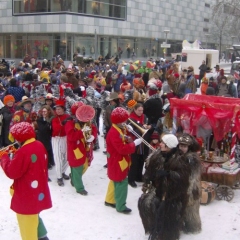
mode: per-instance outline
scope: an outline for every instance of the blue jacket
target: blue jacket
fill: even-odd
[[[120,90],[120,85],[122,84],[123,80],[123,78],[126,76],[124,74],[120,73],[119,72],[118,77],[116,83],[114,85],[114,92],[119,92]]]

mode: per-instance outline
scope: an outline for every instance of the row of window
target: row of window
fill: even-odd
[[[92,56],[92,57],[101,55],[105,57],[106,55],[113,56],[119,55],[118,56],[123,59],[132,57],[139,58],[143,57],[147,58],[151,57],[155,58],[164,56],[164,49],[160,47],[164,39],[154,39],[120,38],[116,38],[108,36],[98,36],[96,40],[92,34],[92,36],[64,34],[32,34],[24,35],[13,34],[9,35],[0,35],[0,58],[10,58],[15,59],[17,58],[22,59],[25,54],[27,53],[37,59],[51,59],[53,55],[61,55],[64,60],[72,60],[72,56],[74,52],[77,52],[85,57]],[[171,44],[171,48],[168,52],[180,52],[182,48],[182,41],[172,41],[170,40],[167,42]]]
[[[209,29],[208,28],[203,28],[203,32],[207,32],[205,33],[209,32]],[[205,2],[205,7],[210,8],[210,4],[206,3]],[[204,18],[204,22],[209,22],[209,19],[208,18]]]
[[[52,13],[67,12],[77,14],[81,14],[99,16],[120,19],[125,20],[126,16],[126,0],[99,0],[95,1],[91,0],[13,0],[13,14],[16,15],[35,14]]]

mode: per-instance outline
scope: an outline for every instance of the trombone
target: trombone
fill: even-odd
[[[140,138],[145,145],[150,149],[155,152],[157,150],[152,146],[150,145],[152,144],[150,144],[141,136],[136,132],[134,130],[130,130],[130,131],[135,137]],[[130,119],[128,119],[132,124],[140,130],[143,134],[144,135],[148,130],[142,128],[133,121]],[[126,127],[129,125],[125,124],[124,123],[125,127]]]

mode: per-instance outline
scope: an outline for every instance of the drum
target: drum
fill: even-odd
[[[210,183],[205,181],[201,181],[202,196],[201,197],[201,204],[206,205],[207,205],[214,200],[216,196],[216,192],[214,186]]]

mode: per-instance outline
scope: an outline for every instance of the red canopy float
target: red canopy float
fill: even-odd
[[[197,129],[199,125],[203,128],[211,128],[214,134],[215,141],[221,141],[227,133],[232,130],[234,123],[235,130],[240,138],[240,99],[223,97],[212,96],[193,94],[188,94],[182,99],[171,98],[170,101],[171,110],[171,114],[176,121],[178,125],[181,125],[184,131],[188,132],[196,136]]]

